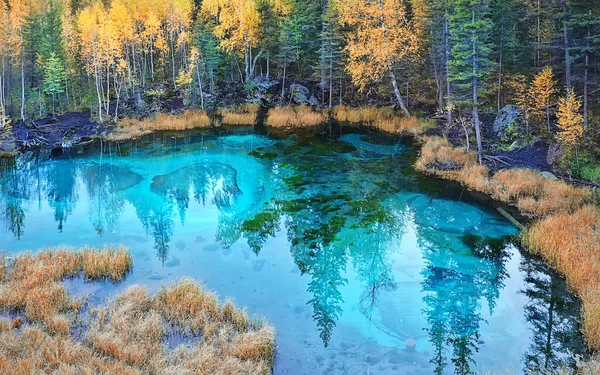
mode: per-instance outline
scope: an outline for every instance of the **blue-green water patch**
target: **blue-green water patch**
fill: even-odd
[[[453,185],[417,176],[410,167],[414,150],[411,144],[371,134],[347,134],[339,140],[300,136],[276,139],[252,134],[249,128],[241,134],[189,133],[182,137],[152,137],[128,144],[102,144],[85,149],[81,155],[66,155],[54,160],[44,160],[35,154],[26,154],[4,165],[0,177],[0,243],[10,254],[64,244],[74,246],[122,243],[130,248],[134,258],[134,272],[121,284],[74,284],[69,287],[92,294],[98,303],[137,282],[156,290],[161,284],[186,276],[198,278],[209,288],[273,322],[277,330],[278,350],[275,374],[465,374],[483,370],[538,370],[560,366],[572,353],[584,352],[579,327],[579,304],[560,279],[540,261],[522,254],[513,242],[517,230],[491,208],[474,201]]]

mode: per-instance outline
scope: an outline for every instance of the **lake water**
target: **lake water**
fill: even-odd
[[[228,297],[251,313],[264,315],[277,329],[278,354],[274,374],[465,374],[482,370],[535,370],[554,367],[583,349],[577,300],[566,292],[565,283],[538,260],[525,255],[513,244],[517,230],[491,207],[483,205],[455,185],[416,174],[411,167],[416,152],[411,143],[381,135],[349,133],[333,142],[315,135],[255,135],[250,128],[229,131],[153,136],[133,143],[96,145],[51,158],[32,152],[3,162],[0,172],[0,247],[10,254],[60,245],[70,246],[123,244],[129,247],[134,257],[134,269],[125,282],[117,284],[69,282],[69,288],[76,294],[91,294],[93,303],[100,303],[133,284],[143,284],[154,290],[181,277],[192,276],[224,298]]]

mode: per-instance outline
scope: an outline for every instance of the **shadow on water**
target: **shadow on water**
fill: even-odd
[[[347,134],[338,128],[340,139],[331,139],[326,132],[311,132],[289,135],[270,129],[271,138],[259,137],[249,129],[232,131],[223,128],[172,137],[170,133],[149,136],[140,141],[87,148],[76,157],[65,155],[53,161],[43,161],[33,152],[0,163],[0,219],[14,237],[20,239],[30,231],[35,235],[36,228],[26,228],[26,206],[44,202],[51,208],[58,231],[63,231],[79,200],[86,197],[89,221],[99,237],[117,228],[125,206],[130,205],[149,236],[154,239],[154,247],[162,264],[167,260],[177,221],[185,226],[191,203],[218,211],[218,227],[215,242],[226,250],[242,238],[258,256],[267,242],[283,228],[287,234],[291,255],[299,271],[309,279],[307,289],[314,323],[325,348],[329,345],[344,309],[344,289],[350,282],[348,276],[353,269],[361,288],[358,309],[372,324],[401,339],[419,336],[403,323],[390,322],[386,314],[405,311],[392,303],[404,289],[395,269],[396,246],[407,232],[414,233],[423,264],[419,277],[419,296],[427,326],[424,333],[431,346],[430,361],[437,375],[450,370],[457,374],[472,374],[477,367],[475,356],[486,343],[480,329],[487,324],[485,316],[493,316],[509,274],[505,265],[518,251],[511,242],[516,232],[489,207],[457,185],[421,176],[412,170],[415,148],[411,141],[362,131]],[[565,282],[539,260],[522,253],[520,270],[525,276],[521,291],[526,300],[524,315],[531,329],[530,346],[521,359],[526,370],[537,371],[556,368],[572,359],[571,352],[585,353],[579,322],[579,301],[568,291]],[[230,165],[209,160],[205,155],[241,150],[276,173],[280,186],[270,199],[239,213],[238,201],[246,192],[241,189],[238,171]],[[173,158],[191,152],[198,153],[197,161],[163,174],[142,175],[132,168],[115,164],[114,160],[121,158]],[[254,130],[265,135],[267,129],[259,122]]]

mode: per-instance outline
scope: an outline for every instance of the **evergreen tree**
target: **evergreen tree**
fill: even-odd
[[[450,6],[451,10],[450,21],[451,52],[449,69],[450,79],[455,88],[454,93],[457,105],[472,108],[473,120],[477,137],[478,155],[480,163],[483,151],[479,113],[480,102],[479,98],[480,92],[492,68],[492,63],[490,59],[491,51],[490,34],[492,22],[489,16],[489,5],[488,0],[450,0]]]
[[[54,116],[56,112],[56,97],[64,92],[65,88],[66,75],[64,66],[61,60],[52,52],[44,64],[44,70],[43,91],[52,97],[52,112]]]

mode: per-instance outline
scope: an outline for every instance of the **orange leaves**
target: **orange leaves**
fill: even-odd
[[[261,35],[261,15],[258,8],[257,0],[205,0],[202,4],[202,9],[201,11],[205,18],[218,18],[219,22],[214,29],[214,34],[221,39],[220,46],[223,50],[230,52],[241,52],[246,49],[256,47],[260,41]]]
[[[583,117],[579,112],[582,105],[571,89],[565,98],[561,98],[559,102],[557,116],[558,120],[557,124],[559,131],[557,138],[560,144],[568,148],[574,148],[577,144],[583,135],[584,129],[583,125],[584,121]]]
[[[397,0],[385,0],[369,1],[362,0],[358,1],[339,1],[337,5],[339,10],[339,22],[351,30],[346,34],[348,43],[346,50],[348,57],[347,71],[352,75],[354,83],[362,90],[369,84],[379,80],[400,62],[413,57],[418,52],[418,41],[413,22],[408,19],[404,2]]]

